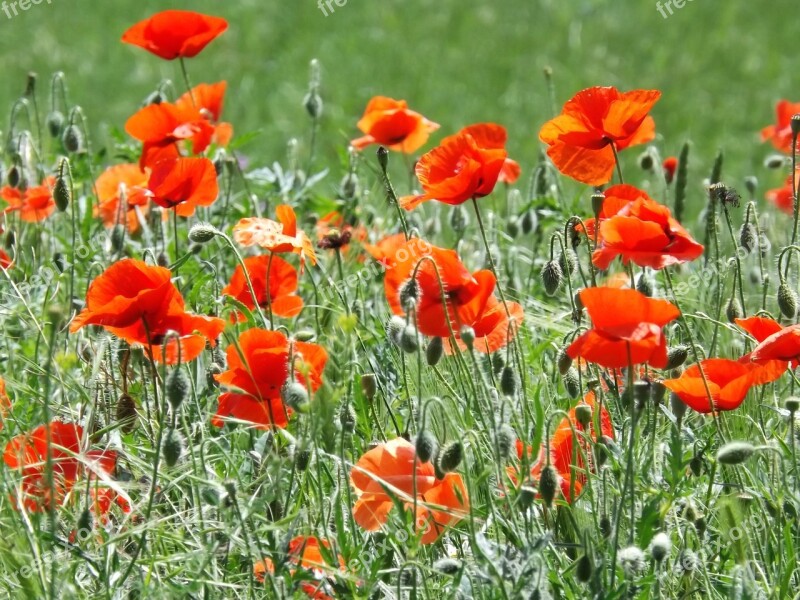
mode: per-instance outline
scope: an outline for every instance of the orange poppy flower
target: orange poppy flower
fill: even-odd
[[[465,129],[461,133],[445,138],[439,146],[421,157],[415,168],[417,177],[425,193],[417,196],[406,196],[399,199],[400,205],[407,210],[411,210],[426,201],[435,200],[451,205],[459,205],[470,199],[486,196],[493,191],[507,158],[507,153],[504,147],[496,147],[496,140],[493,136],[499,135],[498,129],[505,133],[502,127],[490,124],[484,124]]]
[[[173,60],[179,58],[191,58],[197,55],[212,41],[224,32],[229,24],[223,18],[206,15],[191,11],[175,10],[164,10],[132,26],[122,35],[122,42],[140,47],[165,60]]]
[[[667,344],[661,328],[681,315],[677,307],[665,300],[648,298],[634,289],[588,288],[580,291],[580,299],[593,323],[593,328],[580,336],[568,347],[567,353],[573,360],[579,357],[610,369],[624,368],[631,364],[647,363],[656,368],[665,368],[667,364]]]
[[[617,256],[621,256],[624,263],[631,261],[638,265],[659,269],[693,260],[702,255],[704,247],[695,241],[679,222],[672,217],[669,209],[653,200],[644,192],[630,185],[617,185],[607,189],[601,213],[598,245],[592,256],[593,263],[600,269],[606,269]],[[586,227],[593,234],[594,219]]]
[[[137,164],[121,164],[107,168],[97,179],[95,185],[98,197],[98,203],[94,208],[94,215],[100,217],[107,228],[111,228],[118,224],[123,224],[131,234],[136,234],[140,228],[140,217],[147,216],[149,201],[149,193],[147,189],[148,173],[141,170]],[[121,205],[121,197],[125,197],[125,204]]]
[[[740,406],[752,386],[758,384],[754,376],[760,372],[759,366],[729,359],[706,359],[685,369],[679,378],[663,380],[663,384],[680,397],[683,402],[696,411],[702,413],[710,413],[712,409],[700,370],[702,368],[715,411],[734,410]]]
[[[244,262],[254,290],[259,305],[262,309],[270,306],[273,314],[285,317],[293,317],[299,314],[304,304],[302,298],[296,295],[298,284],[297,272],[290,264],[274,254],[270,262],[270,255],[263,255],[246,258]],[[247,284],[243,269],[239,264],[235,270],[229,284],[222,290],[222,294],[233,297],[246,306],[251,310],[255,309],[251,292]],[[269,272],[269,284],[266,283]],[[240,320],[244,320],[244,316],[240,316]]]
[[[673,180],[678,167],[679,162],[677,158],[673,156],[665,158],[662,164],[662,168],[664,172],[665,179],[667,184],[671,184]]]
[[[13,265],[13,261],[11,258],[4,250],[0,249],[0,269],[9,270]]]
[[[765,198],[783,212],[790,215],[794,214],[794,200],[793,198],[794,192],[791,174],[786,180],[782,187],[768,190],[765,195]],[[800,190],[800,168],[795,175],[798,188]]]
[[[4,418],[8,411],[11,407],[11,402],[9,397],[6,391],[6,384],[4,379],[0,376],[0,430],[2,430],[4,423]]]
[[[464,127],[457,135],[470,134],[478,146],[484,149],[500,149],[505,150],[507,139],[507,131],[503,126],[493,123],[483,123]],[[521,168],[518,162],[507,157],[504,162],[497,181],[504,184],[511,185],[516,182],[521,174]],[[442,141],[443,144],[449,140],[451,140],[456,136],[451,136]]]
[[[113,264],[91,283],[87,292],[86,307],[71,323],[70,332],[75,332],[88,325],[100,325],[107,331],[129,343],[152,348],[152,358],[160,362],[165,351],[167,364],[177,363],[179,351],[181,360],[186,361],[194,360],[205,348],[206,343],[214,344],[224,328],[224,321],[218,318],[193,315],[186,312],[184,299],[171,281],[171,272],[166,268],[148,265],[140,260],[124,259]],[[165,337],[174,331],[180,339],[170,337],[168,343],[164,345]]]
[[[296,536],[289,542],[288,553],[288,559],[289,563],[309,572],[317,582],[300,582],[300,588],[310,598],[317,600],[324,600],[333,599],[332,593],[329,589],[327,578],[338,573],[344,572],[345,567],[342,555],[337,555],[338,568],[330,564],[323,554],[321,548],[326,548],[326,556],[332,553],[330,542],[311,536]],[[261,583],[265,582],[267,574],[274,574],[274,562],[267,557],[253,565],[253,573],[256,580]]]
[[[415,483],[418,507],[416,522],[418,529],[423,532],[421,540],[423,544],[433,544],[447,527],[457,523],[469,513],[469,500],[461,476],[454,473],[448,473],[441,481],[435,477],[433,464],[415,461],[415,446],[401,437],[379,445],[362,455],[351,471],[350,480],[356,492],[357,500],[353,508],[353,515],[357,524],[368,531],[376,531],[387,522],[389,513],[395,504],[394,498],[403,503],[407,508],[413,506]]]
[[[391,150],[409,154],[414,152],[426,143],[431,133],[439,128],[438,124],[428,120],[420,114],[409,109],[405,100],[395,100],[391,98],[380,96],[376,96],[370,100],[364,113],[357,126],[366,135],[351,141],[353,147],[360,150],[372,144],[379,144]]]
[[[297,228],[297,219],[294,210],[288,205],[278,205],[276,209],[277,221],[256,217],[242,219],[234,226],[233,235],[236,242],[246,247],[257,246],[275,253],[295,253],[300,255],[301,265],[308,259],[312,264],[316,264],[316,257],[312,243],[306,234]]]
[[[774,361],[774,360],[791,362],[796,365],[800,359],[800,325],[797,324],[784,327],[767,337],[757,345],[755,349],[750,354],[750,359],[755,362]]]
[[[589,185],[599,186],[607,183],[611,180],[615,166],[612,142],[618,151],[650,141],[655,138],[655,123],[648,114],[662,94],[656,90],[635,90],[621,93],[615,87],[593,87],[579,92],[565,104],[561,114],[543,125],[539,135],[540,140],[549,146],[547,153],[557,168],[564,174]]]
[[[363,244],[364,250],[375,260],[385,267],[389,267],[396,259],[398,250],[406,244],[406,236],[402,233],[386,236],[381,239],[374,245],[366,243]]]
[[[755,316],[743,319],[735,319],[736,325],[743,329],[753,337],[758,342],[762,342],[772,335],[784,329],[778,322],[771,318]]]
[[[42,221],[54,213],[56,209],[56,205],[52,195],[52,190],[55,184],[55,178],[51,176],[46,178],[40,186],[30,187],[23,191],[9,186],[3,187],[0,191],[0,197],[9,205],[5,208],[4,213],[18,212],[21,220],[30,223]]]
[[[794,115],[800,113],[800,103],[793,103],[786,100],[780,100],[776,105],[776,124],[764,127],[761,131],[761,136],[762,142],[769,140],[778,151],[790,154],[792,151],[792,141],[791,120]]]
[[[145,106],[128,119],[125,125],[126,132],[132,137],[143,143],[140,165],[142,169],[155,166],[162,161],[177,158],[181,155],[177,144],[185,140],[191,142],[192,154],[199,154],[205,151],[214,139],[216,129],[198,108],[184,102],[180,105],[162,102]]]
[[[393,314],[405,316],[405,310],[400,299],[401,291],[416,274],[416,282],[419,289],[419,301],[415,309],[417,327],[422,334],[450,339],[451,331],[459,341],[461,326],[473,327],[475,335],[474,348],[479,351],[491,353],[505,346],[515,335],[524,317],[522,307],[515,302],[508,302],[509,311],[515,322],[513,327],[509,326],[508,316],[502,304],[494,297],[495,279],[490,270],[483,270],[471,274],[461,262],[456,252],[433,246],[415,237],[399,247],[385,277],[385,292]]]
[[[180,158],[159,162],[153,169],[148,182],[148,188],[155,203],[164,208],[174,208],[177,216],[188,217],[193,216],[198,206],[210,206],[217,199],[219,192],[217,180],[217,175],[213,162],[206,158]]]
[[[281,332],[258,329],[250,329],[241,334],[238,340],[238,348],[233,344],[226,349],[228,369],[215,377],[220,384],[237,391],[225,392],[219,398],[219,406],[211,421],[212,425],[221,428],[229,417],[252,423],[259,429],[269,429],[273,426],[286,427],[291,410],[282,403],[281,391],[290,378],[290,367],[296,381],[304,385],[309,384],[313,392],[322,385],[322,375],[328,356],[322,347],[314,344],[290,340]]]
[[[22,477],[19,490],[11,497],[15,505],[33,513],[49,510],[53,503],[60,505],[67,494],[83,476],[108,481],[116,469],[117,454],[113,451],[82,451],[83,430],[78,424],[55,421],[47,425],[42,425],[30,432],[18,435],[7,443],[4,453],[4,462],[9,468],[19,470]],[[108,499],[116,499],[125,512],[130,510],[130,500],[117,489],[109,492]],[[48,451],[48,436],[49,434],[54,497],[50,495],[50,487],[46,471]],[[104,515],[110,507],[110,503],[105,507]]]
[[[221,81],[214,84],[203,83],[196,86],[189,92],[184,93],[175,103],[178,108],[188,114],[193,110],[198,110],[202,116],[214,126],[213,142],[220,146],[227,146],[233,136],[233,126],[229,123],[220,121],[222,113],[227,86],[227,82]]]

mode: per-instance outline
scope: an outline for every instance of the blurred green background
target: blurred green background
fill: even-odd
[[[665,20],[653,0],[505,0],[494,2],[455,0],[351,0],[325,17],[314,0],[161,1],[115,0],[47,0],[10,20],[0,11],[0,50],[4,72],[0,98],[6,107],[23,91],[26,71],[37,71],[42,78],[41,100],[45,100],[48,73],[61,69],[67,74],[71,101],[84,107],[97,133],[119,127],[163,77],[180,82],[179,66],[118,42],[123,31],[136,21],[164,8],[186,8],[223,16],[231,22],[229,31],[188,65],[193,82],[227,79],[230,84],[224,118],[234,123],[238,134],[258,130],[261,134],[243,149],[262,162],[283,158],[288,138],[308,139],[309,123],[301,104],[307,85],[309,60],[316,57],[322,62],[325,107],[321,151],[332,156],[357,133],[355,124],[369,98],[377,93],[407,99],[411,106],[442,125],[441,136],[475,121],[495,120],[510,128],[510,153],[526,166],[537,160],[539,125],[552,115],[542,68],[552,66],[559,106],[578,89],[599,84],[662,89],[664,95],[654,112],[664,153],[676,154],[685,138],[695,142],[695,168],[707,169],[717,148],[724,147],[728,159],[725,180],[733,184],[751,173],[764,174],[760,163],[770,147],[758,144],[757,131],[773,119],[773,103],[782,96],[800,101],[800,90],[792,88],[799,68],[796,47],[796,0],[772,0],[768,3],[690,0]],[[781,176],[770,173],[764,187],[780,182]]]

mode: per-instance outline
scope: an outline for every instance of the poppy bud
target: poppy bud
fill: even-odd
[[[406,320],[396,315],[390,318],[386,326],[387,333],[390,341],[398,347],[400,344],[400,337],[406,326]]]
[[[8,185],[12,188],[18,188],[21,182],[22,178],[21,171],[17,164],[12,164],[7,173],[7,177]]]
[[[577,258],[574,251],[570,249],[567,249],[560,253],[559,260],[559,265],[564,275],[570,277],[574,274],[577,267]]]
[[[456,205],[450,212],[450,224],[452,229],[458,234],[464,233],[469,225],[469,216],[465,209],[460,205]]]
[[[437,336],[432,338],[428,344],[426,350],[426,361],[429,366],[436,366],[444,354],[443,339]]]
[[[124,433],[130,433],[135,426],[137,413],[134,399],[129,394],[122,394],[117,401],[116,414],[116,418],[121,428]]]
[[[556,361],[559,373],[563,376],[570,368],[572,366],[573,360],[566,352],[566,347],[562,347],[557,354]]]
[[[654,286],[652,278],[651,278],[643,273],[639,275],[636,281],[636,290],[645,296],[652,297],[654,293]]]
[[[475,332],[473,328],[463,324],[459,331],[459,335],[460,339],[464,342],[470,351],[472,350],[475,339]]]
[[[60,111],[54,110],[49,113],[46,118],[46,126],[52,138],[58,138],[62,133],[65,121],[65,117]]]
[[[717,451],[717,461],[722,464],[729,465],[737,465],[746,461],[755,452],[755,448],[751,443],[740,441],[734,441],[726,444]]]
[[[205,373],[206,379],[207,384],[209,388],[213,388],[218,387],[219,384],[216,379],[216,376],[222,373],[224,369],[220,364],[216,362],[211,362],[208,366]]]
[[[785,400],[784,406],[792,415],[797,412],[800,408],[800,398],[796,397],[790,397]]]
[[[690,461],[689,466],[692,474],[696,477],[698,477],[702,475],[704,468],[704,464],[702,455],[695,454]]]
[[[686,413],[688,406],[682,401],[678,395],[671,391],[670,396],[670,407],[671,411],[676,418],[679,427]]]
[[[726,316],[729,322],[733,324],[736,320],[743,317],[743,309],[739,299],[734,297],[729,300],[726,310]]]
[[[777,300],[780,311],[786,318],[793,319],[797,312],[797,295],[786,282],[782,282],[779,286],[777,293]]]
[[[750,221],[743,223],[740,229],[739,239],[740,245],[743,248],[749,253],[753,251],[757,246],[757,232],[755,227]]]
[[[670,370],[675,369],[684,364],[688,357],[689,348],[685,345],[681,344],[668,348],[667,354],[667,364],[664,370]]]
[[[745,186],[751,196],[754,197],[756,193],[758,185],[758,179],[754,176],[747,176],[744,180]]]
[[[237,485],[235,480],[231,479],[224,480],[223,486],[228,497],[227,501],[232,503],[235,499],[237,494]]]
[[[285,405],[295,410],[302,412],[306,409],[309,401],[309,397],[307,389],[303,385],[296,381],[288,382],[282,387],[281,394],[281,398]]]
[[[315,89],[306,94],[303,100],[304,107],[311,118],[318,119],[322,114],[324,105],[321,97]]]
[[[121,252],[124,248],[125,244],[126,230],[124,226],[117,224],[112,229],[110,237],[111,248],[116,252]]]
[[[417,281],[413,278],[411,278],[401,285],[399,292],[400,303],[404,310],[408,311],[418,303],[420,298],[420,289]]]
[[[343,432],[348,433],[352,433],[355,429],[357,421],[357,417],[354,409],[350,403],[343,403],[339,412],[339,419]]]
[[[651,383],[651,397],[655,405],[658,406],[662,404],[666,395],[667,388],[661,381],[655,381]]]
[[[72,199],[71,190],[65,177],[60,173],[56,179],[52,194],[55,204],[59,211],[63,212],[67,210]]]
[[[191,388],[191,384],[188,377],[183,369],[175,368],[166,379],[166,396],[174,412],[177,411],[184,402],[189,396]]]
[[[62,143],[66,151],[72,154],[77,153],[82,151],[84,146],[84,140],[83,135],[79,127],[72,123],[71,125],[67,126],[62,135]]]
[[[420,343],[420,336],[415,326],[411,325],[407,325],[401,333],[399,347],[405,352],[411,354],[418,351]]]
[[[581,424],[585,429],[590,425],[592,418],[592,407],[586,403],[582,402],[576,406],[575,411],[575,415],[577,422]]]
[[[515,432],[511,426],[507,424],[503,424],[499,429],[497,433],[497,449],[501,459],[506,460],[510,459],[514,453],[516,446],[517,437]]]
[[[588,555],[584,554],[577,560],[575,569],[576,579],[582,583],[587,583],[591,579],[593,572],[593,566],[592,561]]]
[[[368,401],[372,402],[376,394],[377,390],[377,382],[376,378],[374,374],[365,374],[361,376],[361,389]]]
[[[510,237],[514,239],[519,235],[520,229],[519,223],[519,219],[513,217],[508,220],[507,225],[507,231]]]
[[[313,341],[316,337],[316,333],[312,330],[308,329],[297,331],[293,336],[294,339],[301,342],[309,342]]]
[[[611,521],[608,515],[604,514],[601,518],[599,524],[600,531],[602,535],[605,539],[609,539],[611,535],[612,531],[612,526]]]
[[[383,172],[386,172],[388,166],[389,150],[383,146],[379,146],[376,152],[378,159],[379,164]]]
[[[642,170],[647,171],[652,171],[654,164],[652,155],[649,151],[645,151],[638,157],[639,166]]]
[[[603,206],[605,199],[605,195],[601,193],[596,193],[591,196],[591,201],[593,213],[596,218],[602,211]]]
[[[774,170],[780,169],[784,168],[787,163],[787,157],[778,154],[774,154],[766,157],[764,161],[764,166],[769,169]]]
[[[800,114],[796,114],[791,117],[790,124],[791,131],[794,138],[797,138],[800,133]]]
[[[220,492],[216,487],[210,486],[204,486],[200,491],[200,498],[202,502],[208,505],[218,507],[221,503],[221,496]]]
[[[191,227],[188,236],[190,241],[197,244],[204,244],[210,242],[219,232],[213,225],[206,223],[199,223]]]
[[[310,462],[311,452],[307,449],[300,449],[295,452],[295,466],[298,471],[302,472],[306,470]]]
[[[162,251],[156,257],[156,262],[158,266],[166,268],[169,267],[169,258],[166,253]],[[157,211],[153,211],[154,214]]]
[[[155,105],[159,105],[167,100],[164,95],[160,90],[157,90],[152,92],[146,97],[142,103],[143,106]]]
[[[459,559],[443,558],[433,563],[433,568],[434,570],[446,575],[455,575],[463,569],[463,564]]]
[[[460,441],[456,441],[443,448],[441,452],[437,455],[436,465],[442,473],[450,473],[455,471],[461,463],[463,458],[463,446]]]
[[[505,366],[502,371],[501,376],[501,391],[507,396],[512,397],[516,393],[518,385],[518,380],[514,369],[510,366]]]
[[[541,496],[544,501],[546,506],[552,506],[553,501],[559,484],[557,472],[553,465],[548,463],[541,471],[538,488]]]
[[[10,230],[6,234],[4,241],[4,245],[5,249],[9,250],[13,249],[16,243],[16,235],[14,231]]]
[[[89,537],[93,528],[93,517],[91,511],[87,509],[82,510],[76,523],[76,541],[81,542],[85,542]]]
[[[359,181],[358,176],[352,172],[347,174],[346,174],[340,183],[340,196],[346,200],[351,200],[358,196],[359,190]]]
[[[565,388],[569,396],[574,399],[580,395],[580,385],[578,372],[574,367],[570,367],[563,376],[563,380]]]
[[[180,459],[183,452],[183,441],[180,435],[173,429],[169,429],[162,443],[162,451],[165,463],[169,467],[174,467]]]
[[[557,261],[551,260],[544,264],[544,266],[541,272],[541,277],[547,294],[551,296],[555,295],[563,280],[563,270]]]
[[[437,455],[438,447],[438,443],[434,435],[430,432],[426,430],[422,430],[418,434],[415,441],[416,455],[423,464],[429,462],[433,456]]]
[[[538,218],[536,213],[533,209],[529,209],[522,214],[520,223],[523,235],[528,235],[532,233],[537,227],[538,223]]]

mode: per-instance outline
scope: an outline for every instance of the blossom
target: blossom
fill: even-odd
[[[180,10],[164,10],[134,25],[122,35],[122,42],[140,47],[166,60],[173,60],[179,58],[191,58],[197,55],[212,41],[224,32],[228,26],[227,20],[218,17],[205,15],[197,12]]]
[[[234,226],[233,235],[235,242],[247,247],[257,246],[275,253],[295,253],[299,255],[301,260],[301,266],[307,258],[312,264],[316,264],[316,256],[311,241],[305,233],[298,229],[296,215],[293,209],[287,205],[279,205],[276,209],[277,221],[259,217],[243,218]]]
[[[217,199],[219,192],[216,171],[212,162],[206,158],[187,158],[181,157],[159,162],[153,169],[148,182],[148,189],[154,202],[164,208],[174,209],[177,216],[188,217],[193,215],[199,206],[210,206]]]
[[[409,154],[413,153],[426,143],[430,134],[438,129],[439,125],[427,119],[420,114],[409,109],[406,101],[380,96],[376,96],[370,100],[362,117],[356,126],[366,135],[351,141],[351,145],[360,150],[372,144],[379,144],[391,150]]]
[[[137,164],[120,164],[108,168],[98,177],[95,183],[98,203],[94,208],[94,215],[100,217],[107,228],[120,224],[126,227],[130,234],[136,234],[140,229],[140,218],[147,214],[150,200],[147,184],[149,176],[148,172],[141,170]]]
[[[273,314],[285,317],[293,317],[300,313],[303,306],[303,300],[297,295],[298,279],[296,270],[287,262],[277,256],[261,255],[244,259],[245,266],[251,282],[259,307],[264,308],[270,307]],[[239,264],[235,270],[228,285],[222,289],[222,294],[233,297],[251,310],[255,309],[251,292],[247,284],[244,271]]]
[[[800,113],[800,103],[795,103],[785,100],[780,100],[776,105],[776,120],[775,124],[764,127],[761,131],[761,142],[770,141],[777,150],[789,154],[792,152],[792,142],[793,136],[791,126],[791,120],[794,115]]]
[[[56,205],[52,195],[52,191],[55,184],[55,177],[49,176],[44,179],[41,185],[23,189],[6,186],[0,189],[0,197],[9,205],[4,209],[5,213],[17,212],[22,221],[32,223],[42,221],[54,213],[56,209]]]

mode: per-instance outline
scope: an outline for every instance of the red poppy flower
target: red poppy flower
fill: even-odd
[[[367,135],[353,140],[350,145],[360,150],[372,144],[379,144],[391,150],[409,154],[414,152],[426,143],[431,133],[439,128],[438,124],[428,120],[420,114],[409,109],[406,101],[380,96],[371,99],[362,117],[357,124],[358,128]]]
[[[664,173],[665,179],[667,184],[671,184],[673,180],[678,167],[678,160],[675,156],[670,156],[663,160],[662,166]]]
[[[177,144],[185,140],[191,142],[192,154],[199,154],[205,151],[214,139],[216,129],[197,107],[184,102],[179,105],[166,102],[146,106],[129,118],[125,125],[126,132],[132,137],[143,143],[142,153],[140,163],[140,168],[153,167],[162,161],[177,158],[181,155]]]
[[[140,47],[166,60],[173,60],[179,58],[191,58],[197,55],[212,41],[227,29],[228,24],[225,19],[206,15],[191,11],[175,10],[167,10],[158,13],[136,24],[125,32],[122,37],[122,42]]]
[[[794,115],[800,113],[800,103],[793,103],[786,100],[780,100],[776,106],[776,123],[762,128],[761,135],[762,142],[769,140],[778,151],[790,154],[792,151],[792,141],[791,120]]]
[[[177,216],[188,217],[194,215],[197,207],[202,206],[210,206],[217,199],[219,192],[216,171],[213,162],[206,158],[182,158],[159,162],[153,169],[148,182],[148,188],[155,203],[164,208],[174,208]]]
[[[22,190],[8,186],[4,187],[0,190],[0,197],[9,205],[5,208],[4,213],[18,212],[21,221],[32,223],[42,221],[54,213],[56,209],[55,201],[52,196],[52,190],[55,184],[55,178],[51,176],[46,178],[41,185]]]
[[[123,224],[131,235],[136,234],[140,229],[140,219],[148,213],[149,193],[147,189],[148,173],[141,170],[137,164],[121,164],[107,168],[96,180],[95,187],[98,197],[98,203],[94,208],[94,215],[100,217],[106,227],[111,228],[118,224]],[[124,197],[124,204],[120,201]]]
[[[445,138],[439,146],[421,157],[415,168],[417,177],[425,193],[417,196],[406,196],[399,199],[400,205],[407,210],[411,210],[423,202],[435,200],[451,205],[461,204],[472,198],[479,198],[489,194],[493,191],[507,158],[507,151],[502,147],[485,147],[480,144],[488,145],[492,143],[492,139],[482,136],[491,128],[491,134],[496,136],[499,126],[491,125],[476,126],[456,135]]]
[[[114,485],[108,498],[117,500],[123,510],[130,511],[130,499],[110,480],[116,468],[117,454],[113,451],[82,451],[83,430],[78,424],[55,421],[47,425],[42,425],[30,432],[16,436],[5,446],[4,461],[9,468],[19,470],[22,476],[20,487],[11,498],[15,505],[31,512],[40,512],[50,509],[53,503],[60,506],[67,494],[82,477],[86,476],[95,481]],[[48,436],[49,440],[54,496],[52,496],[47,474]],[[110,505],[102,507],[108,512]],[[94,489],[100,489],[99,482]]]
[[[606,269],[617,256],[621,256],[624,263],[631,261],[638,265],[659,269],[693,260],[702,255],[704,248],[694,240],[678,221],[673,218],[668,208],[656,202],[643,191],[628,185],[615,185],[606,191],[601,213],[598,245],[592,255],[593,263],[600,269]],[[587,224],[587,229],[593,234],[594,220],[589,219],[591,225]]]
[[[421,540],[423,544],[433,544],[447,527],[457,523],[469,513],[469,500],[460,474],[448,473],[442,480],[436,479],[433,465],[415,460],[416,450],[414,445],[402,438],[397,438],[379,445],[363,455],[351,470],[350,480],[356,492],[357,500],[353,508],[353,515],[357,524],[368,531],[376,531],[388,521],[388,516],[395,504],[395,499],[409,508],[414,504],[414,490],[416,490],[418,507],[416,524],[419,531],[423,532]]]
[[[580,336],[568,347],[567,353],[573,360],[579,357],[607,368],[615,369],[624,368],[631,364],[647,363],[656,368],[665,368],[667,364],[666,340],[661,328],[680,315],[679,309],[665,300],[648,298],[634,289],[588,288],[580,291],[580,299],[593,323],[593,328]]]
[[[404,246],[406,242],[406,236],[402,233],[398,233],[387,236],[379,240],[375,245],[364,243],[363,246],[366,252],[375,260],[387,268],[396,260],[398,250]]]
[[[11,407],[11,402],[9,397],[6,391],[6,384],[4,379],[0,376],[0,430],[2,430],[4,423],[4,418],[8,411]]]
[[[259,306],[265,309],[270,306],[273,314],[285,317],[293,317],[300,313],[303,306],[303,299],[296,295],[298,284],[297,272],[290,264],[279,257],[273,255],[270,262],[270,255],[263,255],[246,258],[244,262],[254,290]],[[233,297],[246,306],[251,310],[255,309],[251,292],[241,266],[237,266],[229,284],[222,290],[222,294]],[[266,284],[269,273],[269,285]],[[245,320],[242,315],[240,320]]]
[[[70,332],[75,332],[86,325],[98,325],[129,343],[152,348],[152,358],[160,362],[165,351],[168,365],[177,362],[179,348],[181,361],[190,361],[197,357],[205,348],[207,342],[214,344],[224,328],[224,323],[221,319],[194,315],[186,312],[184,299],[171,281],[171,273],[168,269],[147,264],[136,259],[124,259],[113,264],[91,283],[87,292],[86,307],[71,323]],[[164,346],[165,337],[172,332],[178,335],[179,343],[172,336]]]
[[[524,317],[522,307],[515,302],[508,302],[508,308],[515,325],[510,327],[509,318],[502,304],[494,297],[495,279],[491,271],[483,270],[471,274],[461,262],[455,251],[435,247],[415,237],[398,248],[386,274],[385,281],[385,290],[388,302],[394,314],[405,316],[405,311],[400,299],[401,291],[416,274],[416,282],[419,289],[419,301],[415,308],[418,329],[424,335],[441,337],[449,341],[452,332],[458,340],[461,326],[472,327],[475,333],[474,348],[479,351],[491,353],[506,345],[515,335]]]
[[[736,319],[735,323],[741,328],[751,335],[757,342],[762,342],[772,335],[784,329],[778,322],[770,318],[756,316],[743,319]]]
[[[234,226],[233,235],[236,242],[244,246],[257,246],[275,253],[295,253],[300,255],[301,265],[308,259],[312,264],[316,264],[316,257],[312,243],[306,234],[297,228],[297,219],[294,211],[289,205],[279,205],[276,209],[277,221],[256,217],[242,219]]]
[[[715,411],[725,411],[737,409],[744,400],[751,387],[760,383],[756,376],[761,374],[760,367],[751,363],[747,364],[740,361],[724,359],[706,359],[685,369],[679,378],[663,380],[663,384],[680,397],[683,402],[696,411],[702,413],[710,413],[712,409],[701,372],[701,367],[710,393]]]
[[[783,328],[778,322],[770,318],[756,316],[743,319],[735,319],[736,324],[747,332],[759,343],[782,330]],[[755,363],[758,368],[754,369],[753,375],[754,385],[761,385],[772,382],[780,378],[791,363],[783,360],[760,360]],[[740,363],[752,363],[752,353],[748,353],[739,359]]]
[[[783,187],[771,189],[766,192],[765,196],[767,200],[783,212],[790,215],[794,214],[794,200],[793,198],[794,192],[791,174],[786,180]],[[800,168],[795,175],[798,188],[800,190]]]
[[[637,90],[621,93],[614,87],[593,87],[579,92],[565,104],[561,114],[543,125],[539,135],[541,141],[549,146],[547,153],[557,168],[564,174],[589,185],[603,185],[611,180],[615,166],[612,142],[618,151],[650,141],[655,138],[655,123],[648,114],[662,94],[656,90]]]
[[[300,588],[310,598],[317,600],[334,600],[333,592],[329,590],[328,577],[345,572],[344,560],[341,555],[336,555],[337,566],[331,565],[326,556],[332,556],[333,551],[329,542],[312,536],[296,536],[289,543],[287,559],[289,563],[309,572],[317,582],[301,582]],[[261,583],[265,582],[267,574],[274,574],[274,563],[270,558],[265,558],[254,565],[253,572],[255,579]],[[321,548],[325,548],[324,554]]]
[[[290,361],[295,380],[304,385],[309,384],[313,392],[322,385],[322,375],[327,359],[327,352],[319,345],[290,340],[281,332],[258,329],[250,329],[239,336],[238,349],[234,344],[226,349],[228,370],[214,377],[220,384],[237,391],[225,392],[220,396],[218,409],[211,421],[212,425],[222,427],[228,417],[252,423],[259,429],[268,429],[273,426],[286,427],[291,410],[282,403],[281,391],[290,378]]]
[[[499,149],[505,150],[507,139],[507,131],[503,126],[493,123],[482,123],[465,127],[456,135],[463,135],[468,134],[473,138],[479,147],[486,150]],[[501,183],[511,185],[517,181],[521,173],[521,167],[514,159],[506,158],[504,162],[497,181]],[[455,138],[457,136],[451,136],[443,140],[442,144]]]
[[[13,261],[11,258],[4,250],[0,249],[0,269],[9,270],[13,265]]]
[[[761,362],[774,360],[783,361],[787,361],[797,364],[800,359],[800,325],[795,324],[783,328],[769,336],[759,343],[750,355],[751,360],[755,362]]]
[[[220,121],[222,113],[227,84],[224,80],[213,84],[202,83],[180,97],[175,103],[179,110],[184,111],[188,114],[193,110],[199,111],[201,115],[214,126],[213,142],[220,146],[227,146],[233,136],[233,126],[229,123]]]

